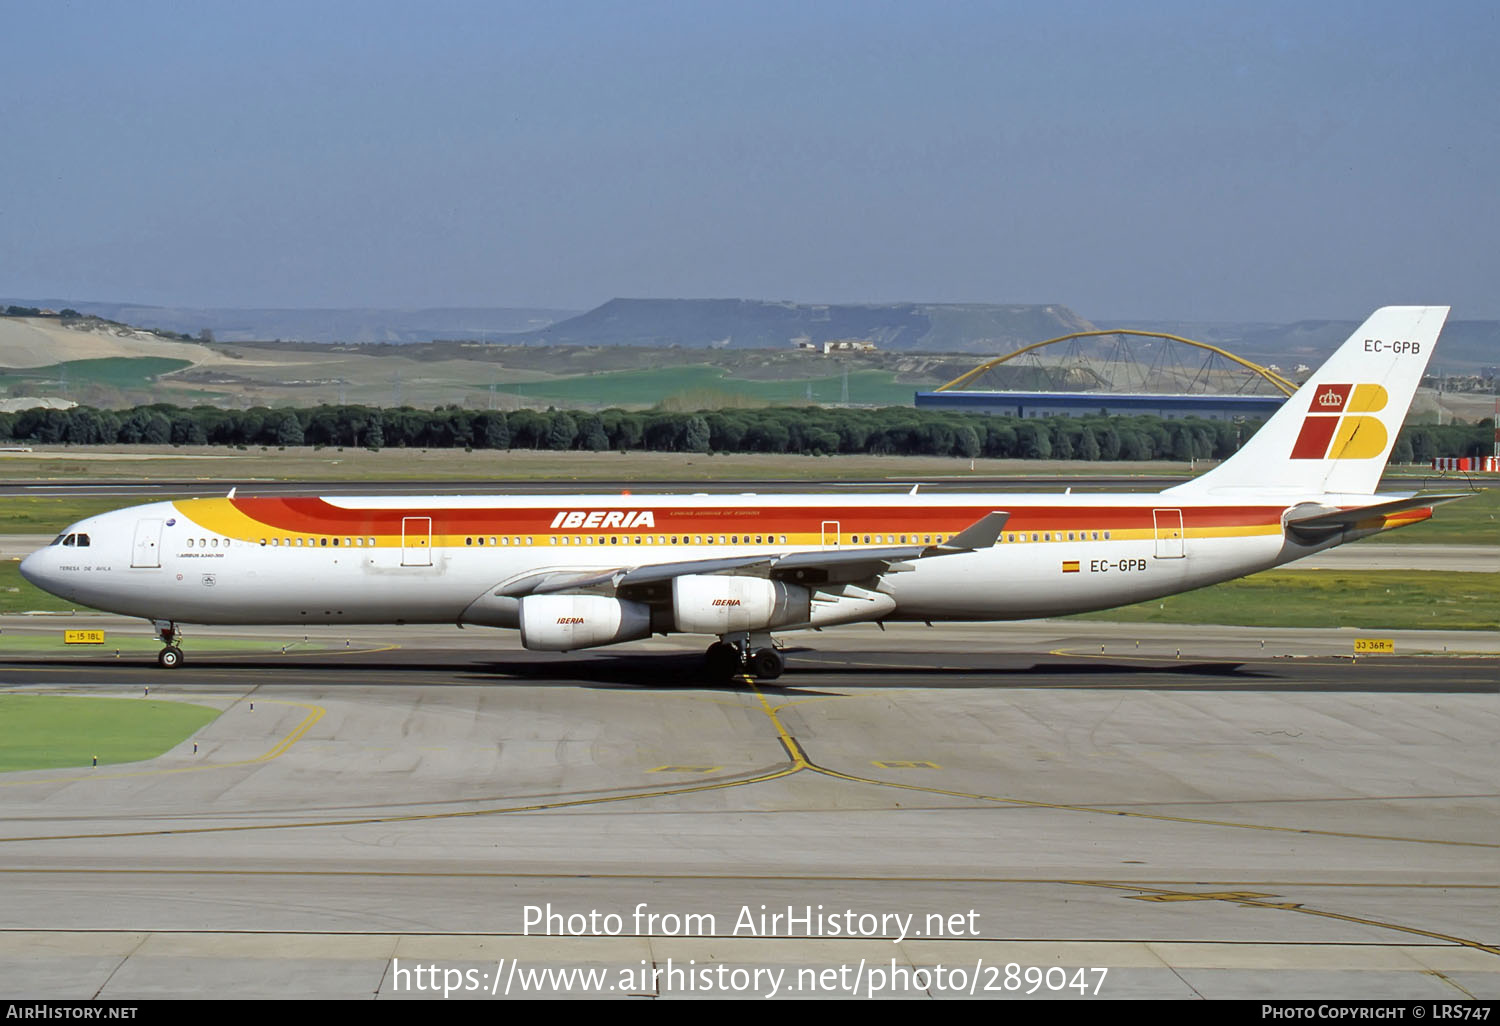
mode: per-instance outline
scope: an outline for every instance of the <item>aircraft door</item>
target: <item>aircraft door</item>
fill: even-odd
[[[143,519],[138,521],[135,529],[132,553],[131,566],[138,568],[160,568],[160,540],[163,523],[162,519]]]
[[[1185,536],[1181,509],[1155,509],[1153,513],[1155,533],[1155,558],[1181,558],[1185,556],[1184,540]]]
[[[403,517],[402,526],[402,558],[401,562],[403,566],[432,566],[431,543],[431,517]]]
[[[822,548],[826,550],[840,548],[840,521],[823,521],[821,527]]]

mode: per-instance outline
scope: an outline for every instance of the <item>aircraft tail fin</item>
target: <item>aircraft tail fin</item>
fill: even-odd
[[[1235,455],[1201,477],[1167,490],[1179,494],[1267,491],[1310,493],[1373,494],[1448,314],[1449,307],[1384,307],[1374,312]]]

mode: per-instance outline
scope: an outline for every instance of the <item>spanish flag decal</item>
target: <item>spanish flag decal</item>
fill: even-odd
[[[1062,572],[1067,573],[1076,573],[1080,571],[1080,562],[1077,560],[1066,560],[1062,562]]]

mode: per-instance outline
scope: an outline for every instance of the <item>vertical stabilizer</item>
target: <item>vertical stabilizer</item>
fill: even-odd
[[[1235,455],[1202,477],[1167,490],[1176,493],[1222,493],[1248,491],[1373,494],[1449,312],[1449,307],[1387,307],[1377,310],[1311,377]]]

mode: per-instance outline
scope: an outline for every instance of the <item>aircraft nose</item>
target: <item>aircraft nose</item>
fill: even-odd
[[[48,585],[50,578],[45,569],[45,550],[38,550],[25,557],[21,562],[18,569],[23,579],[35,586],[45,590]]]

